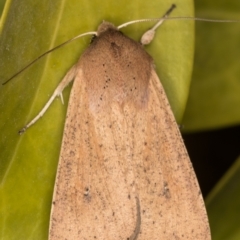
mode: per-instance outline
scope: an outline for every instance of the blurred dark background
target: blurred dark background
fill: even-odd
[[[202,192],[204,197],[208,196],[207,195],[228,169],[237,158],[240,154],[240,125],[235,127],[227,128],[216,130],[187,134],[183,134],[183,138],[195,170]]]

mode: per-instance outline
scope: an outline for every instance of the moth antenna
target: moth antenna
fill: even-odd
[[[64,42],[57,46],[47,51],[32,61],[27,65],[3,83],[1,84],[4,85],[17,76],[33,64],[46,55],[51,52],[71,42],[77,39],[87,35],[97,35],[97,32],[86,32],[88,33],[81,34]]]
[[[172,9],[169,9],[169,10],[162,19],[159,20],[155,26],[151,29],[144,33],[141,39],[141,43],[144,45],[146,45],[150,43],[154,37],[155,36],[155,32],[156,28],[162,24],[165,20],[188,20],[201,21],[206,22],[223,23],[235,23],[240,22],[240,20],[228,20],[212,19],[208,19],[196,17],[168,17],[168,15],[171,11],[170,10]]]
[[[142,22],[154,21],[158,21],[154,26],[154,27],[149,30],[143,34],[143,35],[140,42],[144,45],[146,45],[150,43],[154,37],[155,33],[155,30],[166,20],[191,20],[208,22],[223,23],[240,23],[240,20],[227,20],[215,19],[211,19],[196,17],[168,17],[169,15],[177,5],[173,4],[172,5],[169,9],[163,16],[162,18],[148,19],[142,19],[130,21],[119,26],[116,28],[120,29],[129,25]]]
[[[210,19],[206,18],[194,17],[170,17],[163,20],[190,20],[201,21],[206,22],[221,23],[240,23],[240,20],[236,20],[230,19],[231,20],[217,19]]]
[[[159,21],[155,24],[153,28],[144,33],[141,39],[141,44],[145,45],[149,44],[152,40],[155,34],[155,30],[166,20],[191,20],[208,22],[223,23],[240,23],[240,20],[231,20],[211,19],[195,17],[168,17],[169,15],[177,5],[173,4],[165,14],[164,14],[162,18],[148,19],[142,19],[130,21],[119,26],[116,28],[120,29],[129,25],[142,22],[155,21]],[[19,71],[12,76],[1,85],[4,85],[17,76],[33,64],[46,55],[51,52],[75,40],[84,36],[89,35],[97,35],[97,32],[86,32],[88,33],[81,34],[71,39],[70,39],[63,43],[47,51],[35,59]]]
[[[167,19],[165,15],[165,17],[158,19],[160,18],[143,19],[141,19],[130,21],[119,26],[116,28],[120,29],[129,25],[142,22],[158,21],[162,23],[163,21],[170,20],[191,20],[207,22],[222,23],[240,23],[240,20],[236,20],[232,19],[228,20],[218,19],[212,19],[197,17],[167,17]],[[158,26],[161,25],[157,23],[154,27],[158,24]]]

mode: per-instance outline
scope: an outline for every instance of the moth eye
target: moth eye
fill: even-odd
[[[95,35],[93,35],[90,41],[90,44],[94,42],[94,40],[98,37]]]

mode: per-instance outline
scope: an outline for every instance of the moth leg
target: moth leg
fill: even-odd
[[[77,69],[77,65],[75,64],[67,73],[63,79],[59,84],[50,98],[43,108],[39,113],[37,116],[18,132],[20,135],[22,134],[32,125],[40,118],[42,117],[53,101],[57,96],[61,96],[61,99],[63,103],[62,92],[67,85],[75,78]]]
[[[135,240],[137,239],[140,232],[141,224],[141,209],[140,202],[138,197],[136,197],[136,202],[137,212],[136,223],[136,227],[133,233],[128,239],[131,240]]]
[[[160,26],[173,10],[173,9],[177,7],[175,6],[177,5],[173,4],[172,5],[169,9],[157,23],[149,30],[144,33],[141,38],[141,41],[140,41],[142,45],[146,45],[150,43],[153,39],[155,35],[155,30]]]

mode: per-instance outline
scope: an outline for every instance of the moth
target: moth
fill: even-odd
[[[142,43],[147,43],[153,38],[154,30],[146,33],[140,44],[124,35],[112,23],[104,22],[98,27],[96,35],[77,63],[70,69],[46,105],[37,118],[44,113],[56,96],[60,95],[65,87],[74,79],[69,101],[55,185],[50,219],[49,240],[102,239],[132,240],[177,239],[211,240],[208,221],[204,204],[198,183],[182,138],[165,93],[154,67],[154,62],[152,58],[144,49]],[[36,121],[36,118],[20,131],[23,132]],[[172,7],[165,16],[171,12]]]

